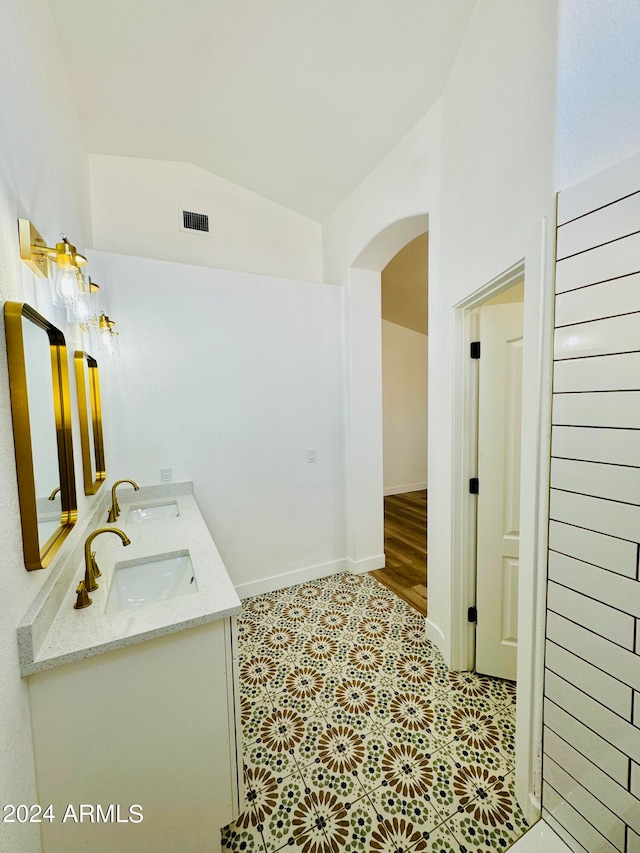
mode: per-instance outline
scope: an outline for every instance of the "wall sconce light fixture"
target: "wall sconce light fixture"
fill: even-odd
[[[48,278],[48,261],[52,260],[63,269],[72,269],[76,270],[87,263],[87,259],[76,251],[75,247],[68,242],[65,235],[61,235],[61,242],[57,244],[55,248],[50,248],[30,220],[20,218],[18,222],[19,228],[20,256],[34,273],[40,277]]]
[[[99,321],[97,305],[97,295],[100,289],[99,285],[91,280],[91,276],[84,276],[81,270],[78,273],[78,298],[74,306],[74,315],[77,323],[84,332],[88,331],[90,325],[98,325]]]
[[[61,235],[61,239],[54,248],[47,246],[46,242],[30,220],[18,219],[20,251],[21,257],[33,272],[40,277],[50,278],[50,264],[54,264],[53,275],[53,294],[52,301],[54,305],[58,304],[73,309],[80,293],[78,275],[80,267],[87,263],[87,259],[76,251],[65,235]]]
[[[118,339],[119,333],[114,330],[116,323],[103,313],[99,317],[99,341],[98,345],[100,349],[106,350],[109,355],[119,356],[120,352]]]
[[[54,248],[49,246],[30,220],[22,218],[18,219],[20,254],[21,258],[37,276],[51,280],[51,304],[66,308],[68,322],[76,324],[83,333],[91,332],[92,336],[97,334],[97,346],[111,355],[119,356],[119,333],[114,330],[115,323],[104,312],[100,313],[98,295],[101,287],[82,273],[81,268],[87,263],[87,259],[77,251],[64,234]]]

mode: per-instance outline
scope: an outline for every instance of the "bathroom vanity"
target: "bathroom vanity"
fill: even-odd
[[[105,524],[108,500],[106,493],[66,559],[55,569],[17,629],[22,671],[29,683],[39,803],[44,811],[51,803],[53,819],[41,822],[43,851],[130,853],[188,850],[194,853],[220,850],[220,828],[236,817],[242,801],[242,762],[234,660],[233,619],[241,604],[194,499],[190,483],[120,491],[121,514],[115,524],[132,542],[126,549],[117,536],[101,536],[93,542],[102,575],[89,607],[74,610],[76,586],[84,573],[83,545],[88,533]]]

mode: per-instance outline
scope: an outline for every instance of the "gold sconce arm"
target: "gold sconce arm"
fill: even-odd
[[[29,219],[18,219],[20,254],[21,258],[38,277],[48,278],[48,260],[52,260],[64,269],[77,269],[87,263],[87,259],[76,251],[76,247],[69,243],[65,235],[61,235],[61,241],[57,243],[55,248],[49,247],[44,239]]]

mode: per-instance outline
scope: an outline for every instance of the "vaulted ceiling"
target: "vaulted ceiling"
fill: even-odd
[[[322,222],[439,98],[475,5],[473,0],[182,0],[49,0],[90,153],[190,162],[314,219]]]

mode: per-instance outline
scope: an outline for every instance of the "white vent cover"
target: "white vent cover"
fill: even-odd
[[[181,230],[209,234],[209,215],[204,213],[199,213],[191,211],[183,210],[181,212],[182,221],[181,224]]]

